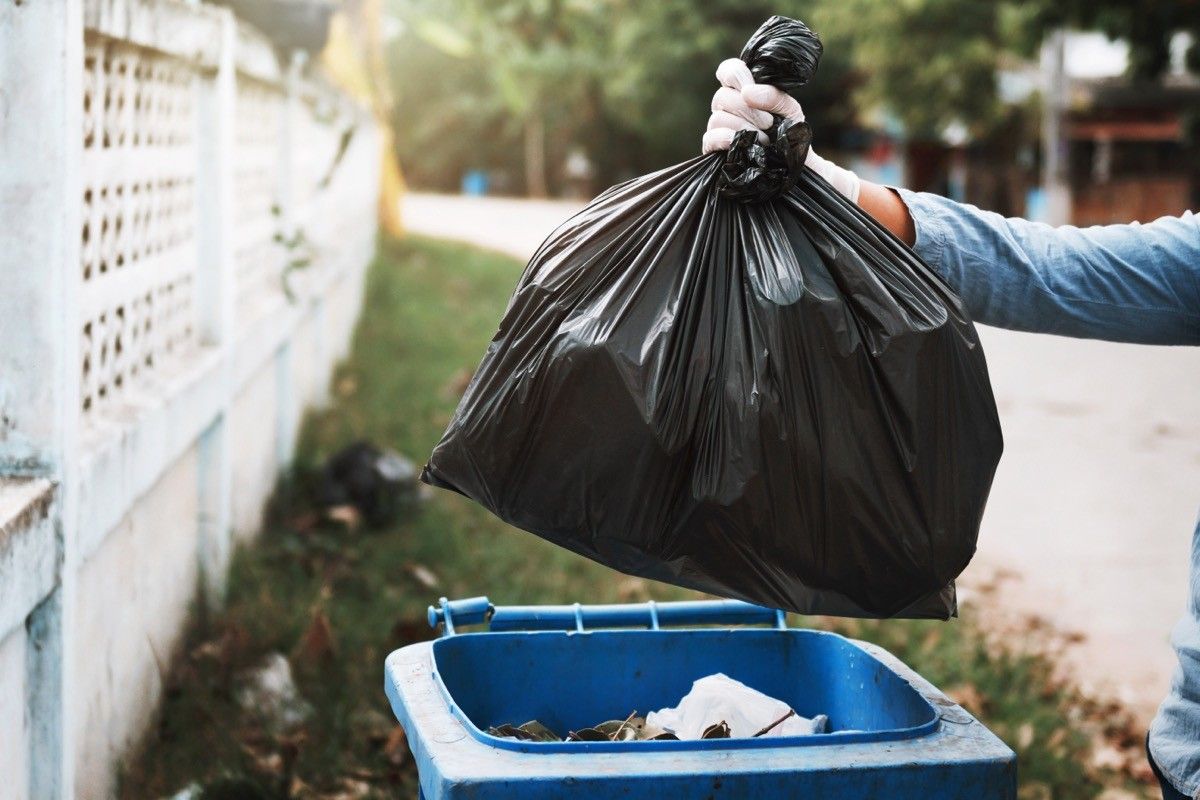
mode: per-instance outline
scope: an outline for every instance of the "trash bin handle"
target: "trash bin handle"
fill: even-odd
[[[769,624],[780,629],[786,628],[786,615],[784,611],[735,600],[684,601],[660,603],[653,601],[629,604],[587,605],[493,606],[486,596],[450,601],[441,597],[437,606],[429,606],[428,618],[431,628],[443,624],[443,636],[453,636],[457,625],[488,623],[490,631],[572,630],[581,632],[591,628],[643,627],[654,631],[666,626],[738,624]]]

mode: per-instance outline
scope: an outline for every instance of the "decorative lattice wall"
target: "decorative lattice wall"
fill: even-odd
[[[375,233],[379,140],[371,115],[323,77],[319,61],[275,45],[223,4],[193,0],[0,0],[0,276],[0,543],[0,797],[115,796],[119,766],[153,715],[161,654],[176,648],[198,585],[207,604],[219,605],[234,545],[252,538],[277,476],[290,464],[304,411],[322,399],[335,363],[347,353]],[[357,125],[360,145],[331,173],[340,136],[347,125]]]
[[[196,95],[203,76],[185,62],[125,43],[90,35],[85,40],[83,88],[81,256],[80,272],[81,402],[85,416],[118,402],[139,383],[183,356],[195,344],[196,316],[194,295],[197,264],[196,241]]]
[[[285,230],[280,199],[284,149],[281,138],[286,120],[286,96],[281,88],[240,74],[237,85],[234,163],[234,180],[237,236],[234,255],[236,265],[240,319],[252,316],[255,303],[281,290],[281,276],[285,249],[279,240]]]
[[[81,409],[86,421],[120,407],[175,364],[186,363],[198,346],[203,247],[197,198],[205,154],[202,137],[214,135],[215,120],[202,117],[202,99],[213,91],[213,70],[184,58],[91,31],[86,34],[82,94],[80,355]],[[362,153],[363,114],[329,86],[297,82],[291,90],[283,74],[238,70],[228,113],[232,114],[231,186],[230,249],[234,269],[233,296],[237,325],[244,329],[281,302],[294,302],[296,289],[358,257],[360,248],[346,237],[364,227],[357,187],[374,180],[355,164],[374,166],[374,156]],[[270,54],[270,49],[243,29],[238,46]]]

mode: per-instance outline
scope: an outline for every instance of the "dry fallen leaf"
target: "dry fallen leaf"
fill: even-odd
[[[372,788],[370,784],[363,781],[349,778],[345,778],[340,782],[338,790],[326,796],[329,800],[360,800],[369,796],[372,792]]]
[[[241,653],[248,649],[251,644],[251,638],[249,632],[241,626],[236,624],[228,624],[224,629],[219,637],[200,644],[191,653],[191,658],[195,661],[212,660],[223,668],[227,668],[237,661]]]
[[[241,750],[250,760],[255,771],[261,774],[273,777],[280,777],[284,769],[284,760],[280,753],[272,751],[266,751],[260,747],[255,747],[243,742],[239,745]]]
[[[1124,768],[1126,761],[1125,753],[1108,743],[1102,743],[1093,747],[1090,758],[1090,765],[1097,770],[1114,770],[1118,771]]]
[[[319,797],[318,793],[310,786],[297,776],[293,776],[290,783],[287,796],[292,800],[317,800]]]
[[[354,779],[368,782],[378,781],[386,777],[379,772],[362,766],[352,766],[346,769],[347,776]]]
[[[920,652],[924,654],[928,654],[932,653],[940,642],[942,637],[942,628],[938,627],[931,627],[927,632],[923,638],[920,647]]]
[[[308,627],[302,636],[296,648],[296,656],[301,660],[311,664],[329,661],[336,657],[337,651],[336,639],[327,615],[322,608],[315,608]]]
[[[425,617],[405,617],[397,620],[391,630],[391,638],[400,645],[408,644],[429,639],[433,634]]]
[[[1017,748],[1020,750],[1028,749],[1033,743],[1035,736],[1035,731],[1032,723],[1026,722],[1021,725],[1018,729],[1016,738]]]
[[[1127,764],[1128,774],[1135,780],[1143,784],[1157,786],[1158,781],[1148,761],[1143,755],[1139,753],[1140,757],[1133,759]]]
[[[325,510],[325,517],[329,520],[340,524],[350,531],[355,531],[362,525],[362,516],[358,509],[351,505],[337,505],[329,508]]]
[[[616,590],[618,600],[622,602],[628,602],[636,600],[644,600],[649,599],[649,591],[647,583],[644,579],[633,577],[622,578],[618,584]]]
[[[392,718],[373,708],[355,711],[351,717],[351,725],[368,743],[378,746],[385,742],[396,723]]]
[[[1112,787],[1104,790],[1096,796],[1095,800],[1140,800],[1139,795],[1124,789]]]
[[[401,726],[396,725],[390,733],[381,750],[389,763],[397,767],[402,766],[409,758],[410,753],[405,732]]]
[[[1048,784],[1040,782],[1024,782],[1020,787],[1018,791],[1018,800],[1053,800],[1054,795],[1051,788]]]
[[[314,528],[320,520],[318,514],[313,511],[308,511],[297,515],[290,518],[286,521],[286,525],[293,530],[299,532],[306,532]]]
[[[405,567],[406,572],[416,581],[425,588],[431,590],[435,590],[439,588],[440,584],[440,580],[436,574],[426,566],[422,564],[414,562],[409,562]]]
[[[441,396],[446,399],[456,399],[462,396],[468,387],[473,376],[473,371],[464,367],[455,372],[442,388],[441,392]]]
[[[950,698],[976,716],[981,715],[985,710],[987,705],[985,697],[974,684],[962,683],[948,688],[945,692]]]

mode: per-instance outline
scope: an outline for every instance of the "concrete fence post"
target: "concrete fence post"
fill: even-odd
[[[221,14],[219,51],[214,79],[200,86],[197,111],[197,183],[198,277],[197,298],[200,341],[220,354],[220,407],[215,419],[200,437],[198,466],[199,562],[205,604],[212,610],[224,604],[226,572],[232,552],[231,497],[231,452],[227,419],[233,388],[230,354],[235,343],[235,314],[238,292],[235,264],[235,232],[236,228],[234,174],[237,79],[236,68],[237,20],[227,9]]]
[[[294,241],[299,233],[304,233],[299,216],[299,205],[307,199],[298,196],[296,176],[302,167],[300,150],[304,132],[303,70],[308,56],[302,51],[294,51],[287,66],[285,78],[285,109],[280,139],[281,156],[278,195],[281,222],[285,237]],[[277,468],[287,470],[294,453],[299,413],[291,342],[280,347],[275,357],[276,387],[276,454]],[[289,260],[296,257],[298,253],[289,253],[284,257]]]
[[[0,201],[0,276],[5,284],[0,296],[0,477],[46,477],[58,486],[50,514],[54,521],[36,548],[55,550],[59,586],[26,618],[27,654],[25,673],[29,773],[25,780],[31,797],[69,797],[73,783],[69,682],[65,665],[71,663],[71,610],[73,606],[77,494],[75,458],[80,404],[79,331],[76,327],[81,253],[81,195],[83,22],[81,2],[0,3]]]

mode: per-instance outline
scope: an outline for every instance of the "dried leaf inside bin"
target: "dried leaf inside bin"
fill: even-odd
[[[498,726],[488,727],[487,733],[494,736],[512,738],[524,741],[559,742],[563,739],[549,728],[536,720],[530,720],[518,726],[507,723]]]
[[[701,734],[701,739],[723,739],[730,738],[731,734],[730,728],[726,721],[722,720],[707,727]]]
[[[530,720],[517,728],[534,737],[535,741],[558,742],[562,741],[562,738],[552,730],[537,720]]]
[[[519,728],[508,723],[501,724],[503,725],[489,727],[486,732],[492,736],[512,738],[524,741],[530,741],[534,740],[534,736]]]
[[[594,728],[583,728],[576,731],[569,731],[567,741],[611,741],[609,734],[604,733]]]

